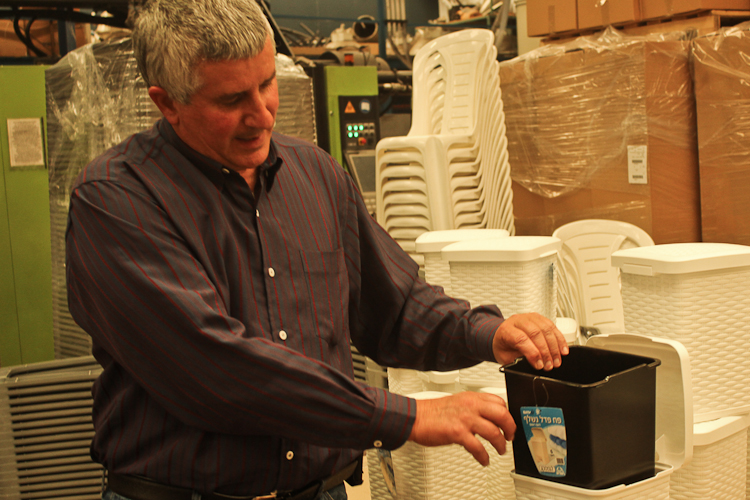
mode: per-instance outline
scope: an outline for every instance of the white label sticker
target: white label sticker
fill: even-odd
[[[38,118],[29,118],[25,119],[7,119],[10,160],[10,167],[45,167],[43,138],[42,135],[42,120]]]
[[[647,146],[644,145],[640,146],[628,146],[628,168],[629,182],[632,184],[648,184],[647,171],[648,173],[647,158]]]

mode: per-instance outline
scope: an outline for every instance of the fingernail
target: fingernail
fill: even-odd
[[[555,358],[553,362],[554,362],[554,367],[556,368],[560,366],[561,366],[561,360],[559,358]]]
[[[536,364],[536,369],[540,370],[541,369],[544,367],[544,362],[542,360],[538,360]]]
[[[562,349],[562,353],[565,355],[567,355],[569,353],[569,349],[567,345],[563,345]]]
[[[553,369],[553,363],[550,361],[548,361],[545,365],[545,370],[549,370]]]

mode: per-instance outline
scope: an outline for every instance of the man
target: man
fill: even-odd
[[[137,17],[133,37],[137,58],[151,97],[165,117],[149,131],[134,135],[89,164],[72,189],[67,239],[67,268],[70,310],[77,322],[92,336],[95,356],[105,369],[95,385],[93,457],[108,469],[108,498],[149,499],[280,498],[346,498],[343,480],[356,483],[356,463],[366,448],[395,449],[409,439],[424,445],[461,444],[485,466],[490,458],[476,436],[487,438],[501,454],[516,428],[501,398],[475,392],[421,402],[357,383],[353,377],[350,343],[382,365],[434,369],[455,369],[486,360],[508,362],[523,354],[540,369],[558,366],[568,347],[550,321],[534,313],[503,319],[496,307],[469,308],[466,302],[449,298],[417,278],[417,266],[371,218],[347,173],[315,145],[272,133],[278,101],[271,27],[253,0],[152,0]]]

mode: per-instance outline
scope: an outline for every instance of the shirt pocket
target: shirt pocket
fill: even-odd
[[[310,313],[308,328],[313,330],[318,338],[325,340],[328,345],[325,349],[342,342],[348,342],[345,329],[347,313],[346,309],[348,284],[343,249],[320,252],[316,251],[300,250],[300,255],[304,272],[305,286],[308,293],[308,306]]]

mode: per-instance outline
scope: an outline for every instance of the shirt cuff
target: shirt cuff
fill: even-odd
[[[485,361],[497,362],[494,355],[493,348],[493,343],[497,330],[505,319],[492,315],[486,317],[482,320],[478,321],[475,330],[475,344],[477,357]]]
[[[390,450],[397,449],[406,442],[411,432],[416,416],[416,402],[411,398],[391,393],[383,389],[375,388],[368,388],[375,400],[375,409],[367,434],[368,439],[364,448],[380,448]]]

